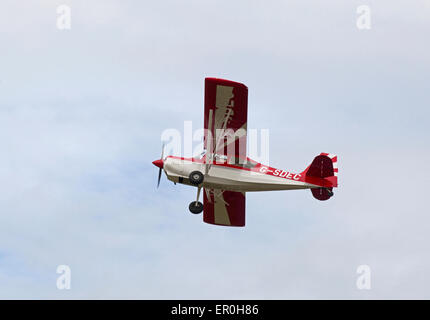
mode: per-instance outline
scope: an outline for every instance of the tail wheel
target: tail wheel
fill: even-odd
[[[190,203],[189,208],[190,212],[194,214],[200,214],[203,210],[203,203],[194,201]]]
[[[190,183],[194,185],[198,185],[202,183],[204,179],[204,178],[203,174],[199,171],[194,171],[190,173],[189,177]]]

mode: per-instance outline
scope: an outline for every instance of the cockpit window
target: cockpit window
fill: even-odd
[[[203,150],[200,155],[199,158],[202,159],[203,159],[206,154],[206,150]]]
[[[258,165],[258,163],[252,160],[248,159],[247,160],[243,165],[243,167],[251,169],[252,168],[253,168]]]
[[[229,162],[228,163],[233,165],[251,169],[258,165],[258,163],[248,158],[246,159],[241,159],[238,157],[231,157]]]

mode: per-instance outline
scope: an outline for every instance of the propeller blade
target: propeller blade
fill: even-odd
[[[159,187],[162,174],[163,163],[164,159],[164,150],[165,144],[163,141],[162,147],[161,156],[160,160],[157,160],[152,163],[160,168],[159,171],[157,184],[157,188]]]
[[[162,146],[161,159],[164,160],[164,157],[163,159],[164,155],[164,152],[165,142],[163,142]]]
[[[157,189],[159,187],[162,173],[162,169],[160,167],[159,172],[158,178]]]

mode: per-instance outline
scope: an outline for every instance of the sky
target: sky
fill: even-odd
[[[0,220],[0,299],[430,299],[430,219],[428,207],[429,160],[430,50],[430,1],[323,1],[211,1],[51,0],[21,1],[3,0],[0,5]],[[270,165],[300,173],[321,151],[338,154],[339,186],[333,198],[322,203],[313,198],[309,190],[247,193],[247,224],[245,228],[225,228],[202,223],[202,217],[188,213],[188,204],[196,197],[193,187],[174,185],[163,176],[160,188],[156,189],[158,170],[151,162],[160,157],[162,132],[168,128],[183,131],[184,121],[192,121],[195,130],[203,125],[204,77],[220,77],[244,83],[249,87],[248,128],[270,130]],[[57,29],[57,6],[64,4],[71,8],[71,30]],[[357,6],[368,5],[371,10],[371,29],[357,29]],[[359,265],[368,265],[371,271],[371,289],[362,290],[356,286]],[[58,265],[71,267],[71,289],[57,289]]]

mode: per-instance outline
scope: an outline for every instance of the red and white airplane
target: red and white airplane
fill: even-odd
[[[245,192],[302,189],[311,189],[312,195],[319,200],[326,200],[333,196],[333,188],[337,186],[338,173],[337,156],[326,153],[322,153],[314,158],[313,162],[302,172],[296,173],[271,167],[254,161],[246,156],[247,103],[248,97],[248,88],[243,84],[227,80],[215,78],[205,78],[205,100],[204,123],[205,133],[204,146],[205,150],[199,158],[187,158],[172,156],[163,157],[163,151],[161,158],[152,163],[159,168],[158,185],[163,170],[170,181],[197,187],[197,200],[190,203],[189,210],[196,215],[204,210],[203,219],[206,223],[225,226],[245,226]],[[204,204],[198,201],[203,187]]]

